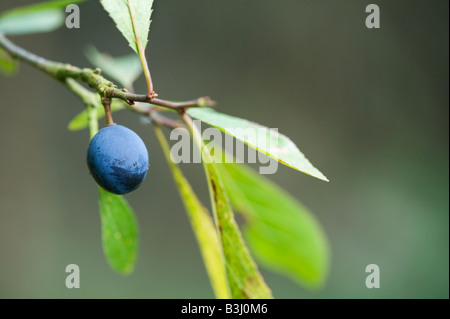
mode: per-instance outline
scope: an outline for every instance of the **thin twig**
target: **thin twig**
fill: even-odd
[[[208,97],[202,97],[194,100],[179,102],[174,102],[161,99],[157,98],[150,98],[149,96],[142,94],[138,94],[127,92],[113,87],[109,87],[106,89],[112,98],[117,98],[121,99],[125,101],[136,102],[142,102],[149,103],[167,108],[176,110],[181,108],[198,107],[211,107],[215,106],[215,102]]]
[[[178,128],[185,127],[184,122],[172,119],[159,113],[164,110],[156,106],[147,106],[147,108],[138,107],[137,105],[133,104],[128,106],[129,109],[134,112],[146,116],[148,116],[151,121],[154,125],[161,126],[165,126],[171,128]]]
[[[64,83],[66,79],[71,78],[87,83],[91,88],[95,89],[100,96],[109,96],[112,98],[118,98],[123,100],[130,104],[134,102],[143,102],[179,111],[192,107],[201,107],[214,106],[215,102],[208,97],[203,97],[193,100],[181,102],[174,102],[158,98],[154,98],[150,95],[146,94],[137,94],[123,91],[117,87],[114,83],[104,78],[100,73],[100,69],[81,68],[68,64],[51,61],[38,56],[16,45],[7,39],[4,35],[0,33],[0,46],[8,52],[13,58],[22,60],[43,71],[52,77]]]

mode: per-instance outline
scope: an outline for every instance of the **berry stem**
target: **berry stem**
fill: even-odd
[[[111,110],[111,99],[107,97],[106,97],[102,99],[102,102],[105,112],[107,124],[108,126],[117,124],[115,123],[114,123]]]

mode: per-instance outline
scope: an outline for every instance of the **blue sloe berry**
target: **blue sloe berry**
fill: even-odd
[[[148,152],[144,143],[140,137],[133,131],[121,125],[111,125],[101,129],[92,139],[89,144],[87,154],[87,162],[90,172],[97,183],[103,188],[111,193],[120,194],[125,194],[137,189],[146,177],[149,165]]]

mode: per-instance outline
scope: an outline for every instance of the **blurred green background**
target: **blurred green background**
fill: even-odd
[[[449,298],[449,133],[448,129],[449,83],[449,5],[448,1],[347,1],[190,0],[156,1],[147,54],[156,88],[161,97],[181,100],[209,94],[218,102],[220,111],[239,116],[273,127],[290,137],[331,182],[326,184],[281,165],[276,175],[268,176],[285,188],[315,213],[327,232],[332,250],[332,263],[329,279],[321,291],[311,292],[278,275],[261,269],[276,298]],[[84,107],[77,99],[57,82],[22,62],[19,74],[12,78],[0,77],[0,298],[209,298],[213,296],[195,240],[163,155],[150,127],[142,125],[136,115],[125,111],[114,116],[116,121],[133,129],[145,140],[150,152],[151,166],[147,180],[139,190],[126,196],[134,208],[140,224],[140,253],[135,273],[126,277],[116,274],[108,267],[102,251],[96,187],[85,164],[88,131],[68,132],[66,123]],[[132,52],[97,0],[81,5],[81,30],[61,28],[54,33],[13,37],[13,41],[31,51],[48,58],[81,66],[89,66],[81,50],[93,43],[101,50],[118,56]],[[209,203],[203,172],[200,163],[182,166],[204,202]],[[381,11],[381,29],[371,31],[365,27],[365,6],[370,3],[379,4]],[[71,263],[79,264],[81,271],[81,289],[65,288],[65,266]],[[379,264],[381,271],[381,289],[365,288],[365,266],[372,263]],[[0,11],[36,1],[0,1]],[[145,92],[145,82],[141,76],[136,90]]]

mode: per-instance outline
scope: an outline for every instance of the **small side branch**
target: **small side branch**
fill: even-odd
[[[215,102],[208,97],[201,97],[197,99],[187,101],[179,102],[174,102],[161,99],[157,98],[151,98],[147,95],[143,94],[138,94],[132,93],[112,87],[108,87],[107,90],[109,95],[113,98],[118,98],[123,100],[130,104],[132,102],[142,102],[160,106],[167,108],[176,110],[184,108],[195,107],[211,107],[215,106]]]
[[[143,69],[147,84],[148,92],[149,99],[150,98],[156,97],[158,96],[153,90],[153,85],[148,63],[145,56],[145,51],[142,45],[139,34],[138,29],[136,25],[136,21],[133,7],[129,0],[128,0],[127,5],[128,3],[128,7],[130,14],[132,23],[133,31],[135,35],[136,39],[136,46],[138,53]]]

